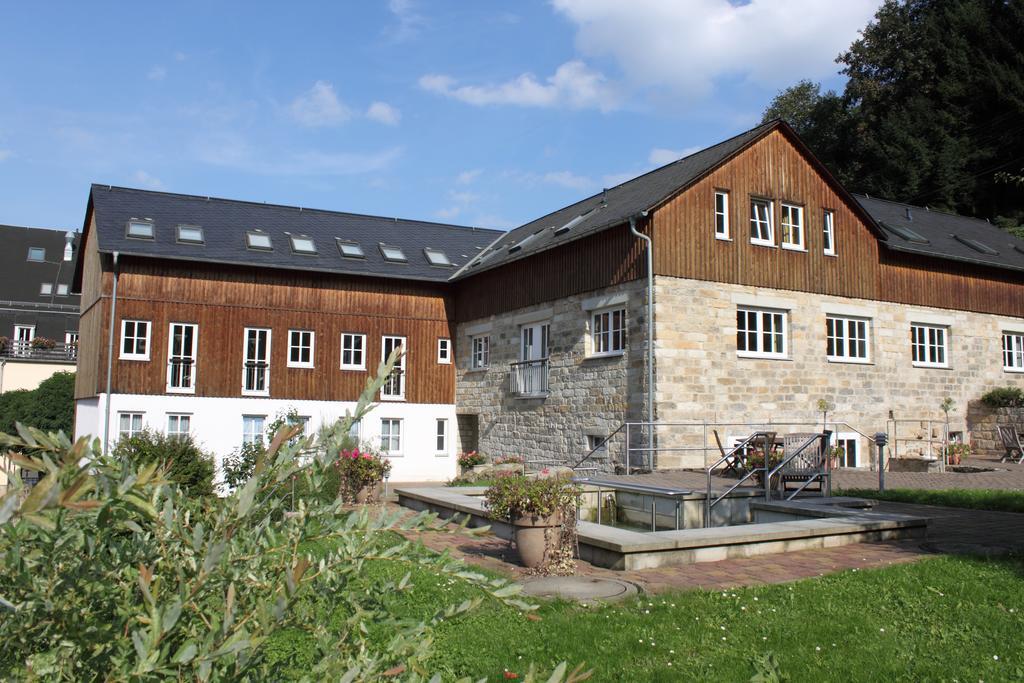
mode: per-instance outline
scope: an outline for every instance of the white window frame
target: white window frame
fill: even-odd
[[[912,322],[910,327],[911,339],[911,356],[913,367],[949,368],[949,326]],[[941,360],[930,360],[937,355],[941,356]],[[921,360],[922,356],[926,360]]]
[[[151,321],[146,320],[128,319],[122,319],[120,345],[120,350],[119,359],[123,360],[144,361],[149,361],[151,348],[150,333],[152,326]],[[132,340],[132,347],[136,351],[129,352],[125,352],[125,343],[128,338]],[[137,350],[139,340],[144,340],[144,352],[140,353]],[[128,322],[133,324],[133,333],[130,338],[127,335]],[[145,332],[141,337],[138,332],[140,324],[145,326]]]
[[[311,330],[297,329],[289,329],[288,346],[287,367],[294,368],[314,368],[315,364],[315,332]],[[299,348],[301,357],[301,351],[308,346],[309,361],[293,361],[292,356],[292,351]],[[302,335],[308,335],[308,345],[301,343]],[[298,336],[300,343],[296,343],[296,336]]]
[[[781,248],[789,250],[806,251],[805,242],[805,230],[804,207],[786,202],[782,202],[780,206],[780,230]],[[789,229],[789,240],[786,234]],[[794,241],[793,237],[799,238]],[[787,212],[789,217],[787,222]]]
[[[198,324],[188,323],[170,322],[169,327],[168,343],[167,376],[166,390],[168,393],[194,394],[196,390],[197,376]],[[187,355],[183,353],[174,354],[174,336],[175,327],[188,328],[192,328],[192,336],[191,353]],[[189,370],[187,374],[188,380],[187,386],[172,386],[172,379],[174,379],[174,367],[173,363],[174,359],[189,360],[188,366]],[[182,379],[186,376],[183,372]]]
[[[340,369],[345,370],[366,370],[367,335],[359,333],[346,333],[341,333],[340,346]],[[360,358],[358,363],[345,363],[345,354],[347,350],[351,354],[351,358],[354,358],[357,352]],[[359,347],[357,350],[354,342],[359,339]]]
[[[470,370],[483,370],[488,368],[490,359],[489,350],[490,335],[478,335],[471,337],[471,345]]]
[[[1024,332],[1012,331],[1002,331],[1002,344],[1003,370],[1007,372],[1018,373],[1024,372]]]
[[[270,392],[271,368],[271,350],[272,332],[271,328],[247,327],[243,330],[243,360],[241,393],[245,396],[269,396]],[[258,350],[259,340],[261,333],[265,333],[265,356],[261,358],[257,356],[250,357],[250,336],[254,332]],[[263,388],[248,388],[251,373],[253,387],[259,385],[259,374],[262,370]],[[264,367],[255,366],[250,368],[248,363],[265,364]]]
[[[267,415],[249,414],[242,414],[242,443],[266,443]],[[255,430],[248,428],[255,425],[259,423],[260,429],[258,435]]]
[[[402,455],[403,441],[403,420],[400,418],[386,417],[382,417],[380,423],[380,445],[382,454],[389,457],[399,456]],[[385,436],[385,423],[387,423],[387,436]],[[392,431],[397,425],[397,433]],[[391,447],[392,443],[397,446],[392,449]],[[384,442],[387,437],[388,443]]]
[[[401,401],[405,400],[407,380],[406,363],[408,352],[407,338],[403,336],[391,335],[383,335],[381,339],[381,363],[386,362],[391,351],[387,350],[390,342],[391,350],[400,346],[403,351],[398,358],[391,374],[380,389],[380,400],[385,401]]]
[[[769,199],[758,197],[751,197],[750,202],[750,223],[751,229],[750,244],[773,247],[775,246],[774,235],[774,201]],[[762,206],[766,209],[765,221],[758,214],[757,207]],[[762,224],[766,226],[768,235],[767,239],[763,238],[761,228]]]
[[[118,441],[126,436],[130,438],[140,433],[145,430],[144,418],[145,412],[127,411],[118,411]],[[126,417],[129,419],[129,425],[127,430],[121,428]]]
[[[855,446],[853,468],[861,468],[866,466],[866,463],[862,462],[862,458],[863,450],[860,435],[854,432],[838,432],[831,435],[831,446],[841,446],[845,443],[853,442]],[[839,467],[850,467],[844,463]]]
[[[69,292],[69,288],[68,284],[61,283],[57,283],[56,288],[56,296],[68,296]]]
[[[53,294],[53,283],[44,282],[40,284],[40,296],[49,296]]]
[[[830,362],[860,364],[871,364],[872,327],[871,319],[867,318],[834,314],[826,314],[826,357]],[[862,340],[864,348],[864,355],[850,353],[850,343],[860,343]],[[859,336],[850,332],[857,329],[862,324],[864,333],[863,339]],[[828,342],[831,338],[833,345],[832,354],[828,353]],[[832,322],[832,334],[829,333],[829,321]]]
[[[437,363],[442,364],[451,364],[452,362],[451,338],[439,338],[437,348]]]
[[[605,357],[620,356],[624,354],[628,344],[626,308],[622,306],[616,306],[593,311],[590,320],[591,325],[590,334],[590,357]],[[616,314],[618,314],[618,326],[616,326]]]
[[[729,208],[729,192],[725,190],[716,190],[714,193],[714,225],[716,239],[730,241]],[[719,206],[719,200],[721,200],[721,206]]]
[[[179,437],[188,436],[191,432],[191,422],[192,414],[188,413],[167,413],[167,426],[166,433],[168,437]],[[186,426],[184,431],[180,430],[183,420]]]
[[[15,325],[12,339],[10,345],[15,356],[30,356],[33,350],[31,342],[35,339],[36,325]]]
[[[768,308],[740,305],[737,309],[736,351],[738,357],[770,359],[789,359],[789,311],[784,309]],[[750,321],[754,321],[754,329],[750,328]],[[771,350],[764,350],[768,346],[772,346]],[[769,340],[765,339],[766,335],[770,336]],[[774,347],[781,346],[781,350]]]
[[[831,210],[824,210],[823,215],[823,254],[829,256],[836,256],[835,212]]]
[[[445,456],[449,455],[449,430],[448,419],[444,418],[437,418],[435,421],[435,433],[434,438],[435,454],[438,456]]]

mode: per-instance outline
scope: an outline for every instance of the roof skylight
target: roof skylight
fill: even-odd
[[[152,221],[138,220],[131,220],[128,222],[126,235],[130,238],[143,239],[154,239],[154,225]]]
[[[46,251],[45,248],[39,247],[29,247],[28,252],[27,260],[34,262],[45,262],[45,255]]]
[[[592,209],[578,215],[554,231],[554,235],[562,235],[569,231],[574,227],[584,221],[595,209]]]
[[[959,242],[978,252],[989,255],[998,255],[998,251],[979,241],[961,236],[956,234],[952,236]]]
[[[177,241],[181,243],[198,244],[204,244],[204,235],[202,226],[190,225],[177,225]]]
[[[899,226],[884,222],[880,223],[885,229],[902,238],[908,241],[920,244],[930,244],[929,240],[913,230],[905,226]]]
[[[438,249],[426,248],[425,247],[424,252],[429,263],[435,266],[451,266],[452,263],[446,253]]]
[[[387,261],[394,262],[407,262],[407,259],[404,253],[400,247],[388,245],[381,243],[379,246],[382,254]]]
[[[365,255],[360,244],[354,242],[341,240],[336,238],[337,245],[342,256],[348,258],[365,258]]]
[[[313,239],[304,235],[291,235],[290,238],[293,252],[304,254],[316,254],[317,250]]]
[[[262,250],[269,251],[273,249],[270,235],[264,232],[259,230],[255,231],[246,231],[246,238],[247,248],[257,250]]]

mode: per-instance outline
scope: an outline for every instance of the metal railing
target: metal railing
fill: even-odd
[[[930,457],[936,460],[940,472],[945,472],[948,465],[948,460],[950,440],[948,424],[942,420],[924,419],[920,420],[899,418],[887,420],[887,432],[889,436],[890,460],[902,457],[908,457],[907,453],[917,445],[921,457]],[[910,436],[901,436],[900,431],[901,425],[911,432]],[[912,433],[916,431],[925,430],[927,437]],[[940,436],[931,436],[938,432]],[[905,453],[901,457],[901,449]]]
[[[757,439],[761,439],[774,441],[775,432],[754,432],[737,445],[706,469],[707,484],[705,500],[705,508],[704,525],[706,529],[711,527],[711,514],[712,508],[747,480],[759,471],[763,473],[767,471],[768,460],[765,456],[765,465],[760,468],[751,468],[732,485],[712,501],[712,475],[713,471],[730,460],[735,458],[742,452],[751,446]]]
[[[41,345],[37,342],[17,340],[10,340],[0,350],[0,357],[8,358],[61,361],[76,361],[78,354],[78,344],[73,344],[56,343],[52,346],[46,345]]]
[[[821,480],[822,495],[831,495],[831,458],[828,453],[828,448],[831,432],[827,430],[810,436],[796,449],[791,453],[783,453],[783,459],[773,468],[765,473],[765,500],[769,501],[771,497],[772,478],[779,476],[781,485],[780,494],[787,500],[792,500],[814,481]],[[802,456],[805,450],[817,443],[818,455],[811,462],[812,467],[792,468],[791,465],[796,458]],[[786,476],[804,478],[804,483],[786,498],[785,480]]]
[[[546,395],[549,389],[549,359],[539,359],[515,362],[510,364],[509,385],[509,392],[514,396],[525,397]]]

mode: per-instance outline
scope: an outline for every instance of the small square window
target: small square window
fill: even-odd
[[[339,250],[342,256],[348,258],[365,258],[365,255],[361,245],[355,242],[347,241],[336,239]]]
[[[870,320],[861,318],[853,318],[834,315],[826,315],[826,354],[829,361],[840,362],[863,363],[870,362]]]
[[[1024,372],[1024,333],[1014,332],[1003,332],[1002,337],[1003,359],[1003,369],[1008,372]]]
[[[948,367],[948,327],[939,325],[932,325],[917,323],[911,323],[911,345],[913,365],[920,367]]]
[[[348,333],[341,334],[341,369],[346,370],[362,370],[366,367],[365,362],[366,334]]]
[[[28,250],[27,260],[33,262],[45,262],[45,248],[37,247],[30,247]]]
[[[391,246],[383,244],[380,244],[380,250],[386,261],[407,263],[407,259],[402,249],[396,246]]]
[[[68,285],[66,284],[57,284],[57,296],[67,296],[69,292]]]
[[[127,360],[143,360],[148,361],[150,357],[149,348],[149,340],[150,322],[141,320],[122,320],[122,329],[120,359]]]
[[[450,260],[444,252],[436,249],[426,248],[424,252],[430,264],[436,266],[451,266],[452,264]]]
[[[306,236],[292,235],[290,238],[293,252],[301,254],[316,254],[317,250],[313,239]]]
[[[179,225],[177,228],[177,241],[181,243],[196,244],[204,244],[204,233],[202,227],[193,225]]]
[[[271,238],[267,233],[260,231],[250,231],[246,233],[247,246],[249,249],[269,251],[273,249]]]
[[[741,357],[776,358],[785,358],[787,353],[787,340],[788,312],[779,310],[737,307],[737,355]]]
[[[119,414],[119,438],[131,438],[137,435],[143,431],[143,413],[133,413],[123,412]]]
[[[265,415],[242,415],[243,425],[243,433],[242,437],[243,443],[258,443],[262,444],[264,441],[264,436],[266,417]]]
[[[44,283],[46,282],[40,284],[40,295],[49,295],[53,292],[53,287],[52,283]]]
[[[451,364],[451,340],[446,338],[440,338],[438,341],[438,347],[437,362],[440,364]]]
[[[191,414],[167,414],[168,421],[167,432],[167,437],[183,439],[187,437],[190,433],[191,419]]]
[[[626,309],[612,309],[595,312],[592,317],[591,344],[591,356],[619,355],[624,353],[626,341]]]
[[[393,418],[381,418],[381,451],[386,454],[393,455],[401,453],[402,445],[402,420]]]
[[[150,221],[130,220],[127,226],[127,237],[138,239],[154,239],[154,224]]]
[[[289,337],[288,366],[299,368],[314,368],[314,350],[315,336],[313,331],[303,330],[289,330]]]

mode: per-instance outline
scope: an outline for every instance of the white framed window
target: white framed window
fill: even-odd
[[[774,246],[773,206],[773,202],[766,199],[752,198],[750,204],[750,240],[752,244],[768,246]]]
[[[784,249],[805,250],[804,229],[804,208],[793,204],[781,203],[781,244]]]
[[[361,434],[361,420],[354,420],[350,425],[348,432],[348,436],[358,444],[360,440]]]
[[[1003,332],[1002,337],[1003,359],[1003,370],[1010,372],[1024,372],[1024,333],[1014,332]]]
[[[118,429],[119,438],[130,438],[142,432],[144,428],[143,425],[143,413],[135,412],[119,412],[119,431]]]
[[[40,295],[51,295],[53,291],[53,284],[51,283],[45,282],[40,284]]]
[[[737,308],[737,355],[745,357],[774,358],[786,358],[788,346],[788,312],[776,309],[765,309],[741,306]]]
[[[11,345],[14,355],[19,356],[26,356],[31,355],[32,351],[31,343],[35,337],[35,325],[14,325],[14,334]]]
[[[127,223],[126,234],[127,237],[137,239],[147,239],[152,240],[154,237],[154,226],[153,222],[146,220],[132,220]]]
[[[830,361],[839,362],[854,362],[861,363],[870,361],[870,320],[862,318],[853,318],[834,315],[826,315],[826,340],[827,344],[826,355]]]
[[[448,419],[436,419],[435,438],[435,451],[437,455],[448,455]]]
[[[271,330],[264,328],[244,328],[244,356],[242,382],[242,395],[269,395]]]
[[[46,251],[45,248],[37,247],[29,247],[28,251],[27,260],[31,262],[45,262]]]
[[[191,414],[175,414],[167,413],[167,430],[166,432],[169,437],[181,438],[186,437],[190,433],[191,419]]]
[[[195,386],[197,378],[197,369],[196,364],[198,336],[198,325],[183,323],[171,323],[169,333],[167,384],[167,392],[172,393],[195,393]]]
[[[122,320],[121,332],[120,359],[127,360],[139,360],[146,361],[150,360],[150,345],[149,341],[150,327],[150,322],[141,320],[126,320]]]
[[[72,359],[77,358],[78,351],[79,335],[78,331],[65,331],[65,350],[68,357]]]
[[[586,434],[586,454],[603,455],[607,453],[607,444],[606,442],[607,436],[592,434]]]
[[[341,336],[341,369],[346,370],[364,370],[366,358],[365,350],[366,346],[366,334],[344,333]]]
[[[263,443],[266,424],[266,415],[242,415],[242,439],[243,443]]]
[[[855,433],[840,432],[832,435],[832,445],[837,446],[843,449],[841,454],[835,454],[838,456],[837,461],[833,463],[833,467],[846,468],[856,468],[861,467],[860,448],[860,442],[859,435]]]
[[[912,358],[913,365],[920,367],[948,367],[948,328],[944,326],[916,323],[912,323],[910,327]]]
[[[405,370],[408,351],[405,337],[393,336],[383,336],[381,361],[385,362],[396,348],[402,347],[402,352],[398,357],[393,369],[381,389],[380,396],[382,400],[404,400],[405,396],[406,376]]]
[[[288,367],[303,368],[314,368],[315,335],[313,331],[305,330],[290,330],[289,334]]]
[[[620,355],[624,353],[626,345],[626,312],[624,308],[614,308],[595,312],[592,316],[591,343],[591,356],[599,356]]]
[[[381,418],[381,451],[386,454],[391,455],[397,455],[402,453],[402,420],[395,418]]]
[[[730,239],[729,230],[729,193],[723,190],[719,190],[714,192],[715,208],[715,238],[726,240]]]
[[[437,362],[440,364],[451,364],[452,360],[451,347],[451,340],[447,338],[439,338],[437,348]]]
[[[489,343],[490,339],[489,335],[472,336],[471,345],[471,369],[483,369],[489,367]]]
[[[831,210],[825,210],[823,213],[823,254],[832,256],[836,255],[836,246],[834,224],[834,212]]]
[[[67,284],[57,284],[57,290],[56,292],[57,296],[67,296],[69,292],[69,288]]]

